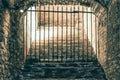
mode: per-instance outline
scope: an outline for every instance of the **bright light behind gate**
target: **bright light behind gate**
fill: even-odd
[[[93,14],[93,13],[91,10],[91,8],[84,7],[77,5],[72,6],[74,5],[64,6],[63,4],[62,6],[58,5],[49,5],[51,6],[45,5],[47,6],[40,6],[40,8],[33,7],[29,8],[25,17],[24,31],[25,35],[24,33],[25,38],[24,38],[26,42],[24,44],[27,46],[24,48],[27,48],[26,53],[28,53],[32,54],[33,50],[36,56],[37,53],[42,56],[42,53],[44,53],[44,58],[47,53],[48,55],[53,53],[53,55],[57,53],[57,57],[60,53],[61,55],[61,56],[65,53],[66,55],[67,56],[67,54],[71,53],[69,57],[69,58],[72,56],[75,56],[71,58],[74,58],[78,56],[78,58],[83,55],[83,59],[86,54],[87,58],[87,60],[90,55],[91,54],[92,56],[92,52],[93,50],[96,54],[97,52],[97,46],[98,48],[97,41],[97,28],[96,30],[97,24],[97,20]],[[66,61],[67,59],[67,57],[66,56]],[[32,51],[29,50],[32,49]],[[71,54],[74,53],[74,55]],[[50,57],[49,55],[48,59]],[[58,51],[63,51],[61,52]],[[62,59],[62,57],[60,58]],[[76,12],[77,11],[79,12]],[[88,55],[89,53],[89,56]]]
[[[55,27],[51,26],[47,27],[48,26],[41,26],[40,25],[41,29],[36,28],[38,27],[37,23],[38,25],[38,21],[36,17],[37,17],[36,13],[38,12],[27,12],[27,14],[28,18],[27,16],[28,20],[27,18],[28,23],[27,21],[28,25],[27,23],[28,27],[32,26],[31,30],[28,30],[31,32],[32,36],[31,35],[32,41],[32,42],[37,41],[49,40],[48,39],[48,37],[50,41],[51,40],[53,39],[53,36],[55,40],[58,36],[60,40],[61,38],[62,34],[65,40],[66,35],[70,36],[72,33],[72,35],[77,34],[78,34],[78,27],[77,26],[79,25],[76,25],[75,30],[74,32],[74,27],[72,26],[73,27],[69,26],[67,28],[67,34],[66,31],[66,26],[61,26],[57,25],[59,26],[53,26]],[[31,7],[31,8],[28,9],[30,10],[35,10],[35,7]],[[73,31],[72,32],[70,31],[72,28]],[[60,35],[57,35],[57,31],[59,34]],[[77,36],[79,35],[75,35]]]
[[[53,28],[54,27],[52,26],[49,26],[49,30],[48,32],[48,27],[46,26],[41,25],[43,26],[39,26],[42,28],[40,29],[36,28],[38,27],[38,23],[39,21],[37,19],[38,15],[35,13],[38,13],[34,11],[32,12],[27,12],[27,17],[28,15],[27,19],[28,17],[27,21],[29,21],[27,23],[28,27],[32,26],[32,41],[39,40],[39,39],[44,40],[44,36],[47,41],[48,37],[48,33],[49,33],[49,37],[54,37],[52,36],[57,37],[57,34],[56,35],[55,33],[57,33],[57,28],[57,27],[61,27],[59,29],[59,35],[61,35],[62,30],[61,26],[57,25],[59,26],[54,26],[55,27]],[[83,16],[84,23],[83,23],[85,27],[84,28],[85,32],[87,32],[87,28],[86,28],[88,25],[88,34],[89,32],[88,36],[90,41],[91,39],[91,25],[92,25],[94,25],[92,26],[93,28],[93,33],[95,33],[94,30],[95,32],[94,28],[95,27],[94,23],[95,25],[94,20],[94,16],[92,16],[92,19],[91,18],[91,14],[84,13],[84,18]],[[66,26],[63,26],[63,33],[66,34]],[[68,26],[68,31],[70,34],[70,30],[71,26],[72,25]],[[31,8],[28,9],[30,10],[35,10],[35,7],[31,7]],[[76,28],[75,29],[77,30],[78,29],[77,25],[78,27],[78,23],[77,23],[75,24]],[[70,16],[68,12],[68,17],[71,17],[71,14]],[[67,19],[68,23],[70,23],[70,20],[68,20]],[[79,25],[80,23],[80,27],[82,27],[80,22]],[[41,18],[45,16],[44,15],[42,16],[41,17]],[[89,8],[88,11],[91,11]],[[91,19],[92,20],[92,22],[92,24],[91,24]],[[66,20],[62,21],[65,22]],[[76,31],[74,32],[78,33]],[[73,26],[72,29],[74,28]],[[54,32],[53,31],[53,30],[54,28]],[[54,33],[55,34],[53,35],[53,33]],[[36,19],[35,17],[36,15]],[[60,15],[59,17],[61,17]],[[45,28],[45,32],[44,30]],[[35,37],[36,35],[36,39]],[[52,21],[52,18],[51,19]],[[47,22],[47,19],[46,20]]]

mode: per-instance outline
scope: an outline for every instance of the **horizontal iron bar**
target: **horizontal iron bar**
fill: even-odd
[[[43,10],[28,10],[29,12],[33,12],[31,11],[36,12],[50,12],[63,13],[94,13],[94,12],[82,11],[55,11]]]

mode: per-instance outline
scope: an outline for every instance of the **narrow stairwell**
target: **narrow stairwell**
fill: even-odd
[[[21,68],[22,73],[20,74],[18,79],[16,80],[106,80],[105,75],[103,70],[99,64],[98,62],[64,62],[60,63],[50,62],[49,63],[45,62],[44,63],[35,61],[36,60],[27,60],[24,66],[24,67]]]
[[[52,42],[47,43],[39,44],[41,43],[36,41],[32,43],[32,47],[30,48],[30,52],[27,56],[26,62],[22,68],[21,67],[21,72],[22,72],[17,80],[106,80],[104,72],[102,68],[97,60],[92,48],[90,44],[90,42],[85,39],[84,42],[84,49],[82,45],[83,44],[81,39],[79,42],[74,42],[76,41],[71,42],[70,39],[67,43],[63,40],[64,45],[60,44],[58,40],[56,43],[55,41],[54,46]],[[84,53],[81,52],[84,51]],[[77,38],[76,40],[78,40]]]

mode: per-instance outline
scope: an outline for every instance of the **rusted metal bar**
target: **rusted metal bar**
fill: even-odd
[[[53,10],[55,11],[49,10],[27,10],[30,11],[36,12],[34,11],[39,12],[48,12],[61,13],[93,13],[95,12],[83,11],[57,11]]]

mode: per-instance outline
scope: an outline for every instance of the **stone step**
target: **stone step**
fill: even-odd
[[[72,48],[77,47],[75,48],[80,47],[82,48],[83,47],[82,44],[78,45],[79,44],[73,45],[75,44],[69,45],[62,44],[60,45],[54,45],[56,44],[52,45],[48,45],[44,44],[45,45],[41,45],[35,46],[36,45],[32,46],[31,45],[31,49],[33,49],[37,48],[35,49],[39,48],[37,49],[41,48],[41,49],[45,47],[46,48],[53,48],[51,47],[57,48],[58,46],[59,49],[63,47],[65,48],[68,47],[66,48],[74,47]],[[88,46],[84,46],[84,49],[86,47],[90,48],[91,46],[89,44]]]
[[[54,59],[51,59],[47,60],[49,59],[45,60],[44,59],[41,61],[37,58],[27,58],[26,60],[26,64],[24,64],[30,66],[28,64],[32,65],[35,64],[34,66],[37,66],[35,65],[40,66],[42,65],[45,64],[43,65],[48,64],[54,65],[53,64],[57,65],[55,64],[59,65],[57,64],[62,65],[68,65],[68,67],[70,63],[70,65],[75,64],[75,65],[80,64],[80,66],[83,65],[87,65],[94,66],[92,65],[99,66],[99,64],[97,60],[95,59],[89,59],[88,57],[88,61],[85,57],[84,59],[80,58],[79,60],[74,60],[70,58],[72,60],[67,60],[66,62],[66,59],[62,59],[62,62],[61,59],[56,59],[52,60]]]
[[[82,56],[79,57],[79,58],[76,56],[67,56],[67,59],[65,55],[64,57],[62,56],[48,56],[50,57],[44,56],[39,56],[41,57],[37,56],[38,57],[33,56],[35,57],[29,57],[28,60],[31,59],[36,59],[36,61],[41,61],[39,62],[46,61],[51,62],[51,61],[55,62],[53,61],[60,61],[67,62],[72,61],[70,62],[74,62],[78,61],[76,62],[81,61],[92,61],[97,60],[93,57],[90,57],[84,56],[84,60]]]
[[[85,80],[87,79],[90,80],[91,80],[92,77],[92,80],[95,79],[96,80],[100,80],[98,79],[102,80],[106,80],[104,73],[103,73],[99,71],[96,73],[94,71],[92,72],[78,71],[74,72],[76,71],[72,71],[64,69],[63,72],[61,69],[59,72],[51,71],[48,69],[47,68],[48,72],[43,72],[45,71],[41,72],[23,72],[22,75],[19,75],[19,79],[24,79],[22,80],[29,79],[36,79],[34,80],[38,79],[42,79],[47,78],[47,79],[52,78],[56,79],[61,78],[61,79],[65,78],[66,79],[70,79],[74,80],[75,79],[79,79],[86,78]]]
[[[91,78],[87,78],[75,79],[67,79],[61,78],[63,79],[56,78],[58,79],[52,78],[47,79],[49,78],[45,79],[47,78],[37,79],[33,78],[35,79],[27,79],[23,78],[25,79],[18,79],[21,80],[107,80],[105,79],[99,79]]]
[[[60,62],[62,63],[54,62],[45,62],[47,63],[43,62],[35,62],[31,64],[31,62],[30,62],[26,64],[25,63],[24,68],[33,67],[100,67],[100,65],[96,62]],[[29,65],[29,63],[30,63],[30,64]]]
[[[60,72],[71,71],[75,72],[80,71],[80,72],[85,71],[85,73],[93,71],[97,71],[95,72],[99,71],[103,72],[102,71],[102,69],[98,67],[58,67],[60,66],[56,67],[51,67],[53,66],[47,67],[48,66],[44,67],[28,67],[21,69],[22,71],[26,73],[27,72],[31,72],[29,73],[33,72],[31,73],[36,72],[34,73],[38,72],[42,73],[40,72],[49,72],[47,71],[56,72]],[[99,73],[100,72],[98,72],[98,73]]]
[[[72,78],[33,78],[27,77],[23,77],[21,78],[17,78],[17,80],[108,80],[104,78],[99,79],[97,78],[80,78],[76,79]]]
[[[97,67],[85,68],[81,67],[83,68],[69,67],[64,68],[66,67],[61,68],[49,67],[45,67],[43,68],[32,68],[28,71],[22,70],[23,72],[21,78],[23,77],[30,78],[74,78],[72,79],[79,78],[93,78],[104,79],[105,76],[101,69]]]
[[[104,77],[105,79],[105,75],[101,67],[99,66],[101,65],[95,65],[98,63],[96,62],[97,63],[93,62],[82,62],[66,63],[44,63],[36,62],[34,63],[28,64],[27,62],[24,66],[24,67],[21,68],[22,73],[23,74],[19,76],[21,80],[22,79],[35,79],[39,78],[37,79],[44,78],[42,79],[47,78],[64,78],[68,79],[66,78],[70,79],[72,78],[74,80],[74,79],[89,78],[101,79],[102,80],[102,79],[105,80]]]
[[[79,59],[77,56],[73,57],[75,56],[70,57],[70,56],[66,58],[66,57],[59,56],[57,57],[58,56],[54,57],[56,56],[52,57],[53,56],[46,57],[42,56],[42,58],[38,56],[36,58],[34,57],[36,56],[27,58],[26,62],[27,60],[29,64],[30,63],[34,63],[34,61],[37,62],[59,62],[57,63],[61,62],[65,63],[63,62],[82,62],[82,61],[86,62],[89,61],[87,62],[91,61],[95,61],[97,59],[94,57],[90,58],[89,56],[89,58],[85,56],[84,55],[84,59],[83,57],[79,57]],[[29,59],[31,61],[28,61]]]
[[[94,61],[82,62],[84,61],[78,62],[40,62],[35,60],[37,59],[27,59],[25,64],[24,65],[21,69],[22,74],[21,72],[18,77],[17,76],[18,80],[106,80],[104,72],[99,63],[97,60],[93,62]]]

